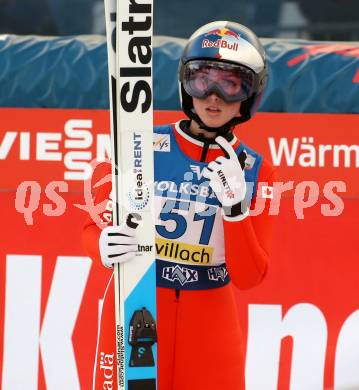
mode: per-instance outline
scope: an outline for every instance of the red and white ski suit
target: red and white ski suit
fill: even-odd
[[[248,289],[260,283],[266,273],[269,256],[273,216],[268,215],[270,199],[266,199],[265,211],[255,217],[250,216],[240,221],[223,220],[223,224],[226,265],[232,282],[222,287],[205,290],[185,290],[157,287],[158,374],[158,390],[244,390],[244,355],[245,351],[241,327],[241,320],[238,313],[233,290],[234,286],[240,289]],[[103,306],[99,344],[99,351],[116,351],[114,331],[115,327],[113,286],[109,285]],[[176,140],[182,152],[194,161],[203,161],[203,149],[200,142],[182,134],[174,125],[173,129]],[[93,259],[100,261],[98,245],[100,229],[92,220],[88,219],[83,232],[84,245],[88,253]],[[264,182],[271,186],[275,178],[275,171],[264,158],[258,176],[258,183]],[[110,197],[111,183],[102,186],[96,196],[96,204]],[[210,162],[223,154],[222,149],[208,149],[204,162]],[[103,389],[103,382],[96,378],[96,389]],[[241,143],[237,138],[234,147]],[[255,197],[251,204],[255,204]],[[97,372],[97,376],[102,374]]]

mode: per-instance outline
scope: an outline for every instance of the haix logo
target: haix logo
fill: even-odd
[[[178,281],[182,286],[188,283],[197,282],[198,280],[198,272],[195,270],[190,269],[182,267],[181,267],[177,265],[173,267],[164,267],[162,271],[162,276],[163,278],[172,282]]]
[[[102,388],[105,389],[113,389],[113,374],[114,366],[113,368],[114,358],[114,354],[106,354],[102,351],[100,354],[100,360],[99,362],[100,366],[100,370],[103,374],[103,379]]]
[[[162,134],[154,133],[154,139],[153,141],[154,151],[166,152],[170,152],[170,138],[169,134]]]
[[[224,267],[219,267],[215,268],[211,268],[207,270],[209,280],[214,281],[222,280],[224,282],[227,276],[228,276],[228,272],[226,268]]]

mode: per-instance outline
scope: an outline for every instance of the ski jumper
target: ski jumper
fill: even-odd
[[[270,197],[266,198],[264,211],[256,217],[223,217],[220,203],[202,175],[203,168],[211,161],[224,153],[217,144],[204,144],[186,133],[183,129],[185,120],[174,125],[159,126],[154,128],[156,244],[157,294],[158,368],[158,390],[244,390],[244,347],[240,321],[233,291],[233,284],[243,290],[259,284],[266,273],[269,255],[272,220],[268,213]],[[274,182],[274,170],[260,155],[242,143],[234,135],[231,144],[238,156],[244,149],[247,155],[244,172],[247,184],[246,202],[253,205],[266,188]],[[99,361],[116,353],[113,286],[111,282],[107,289],[102,313],[96,371],[96,389],[103,389],[111,371],[101,368]],[[99,261],[98,242],[101,228],[89,219],[84,228],[83,236],[84,244],[90,256]],[[96,204],[109,198],[112,184],[108,183],[101,187],[96,196]],[[103,218],[105,227],[107,218]]]

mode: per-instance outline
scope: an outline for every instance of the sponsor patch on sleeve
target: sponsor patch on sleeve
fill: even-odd
[[[164,134],[154,133],[153,143],[154,149],[154,151],[165,152],[170,152],[170,135],[168,134]]]

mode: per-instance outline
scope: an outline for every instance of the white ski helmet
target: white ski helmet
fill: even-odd
[[[226,133],[235,125],[249,120],[257,110],[266,85],[267,75],[267,68],[264,50],[257,36],[248,28],[238,23],[225,21],[217,21],[205,25],[194,32],[187,42],[180,60],[178,74],[180,89],[180,97],[182,108],[186,115],[200,124],[202,128],[219,133]],[[194,110],[192,97],[204,98],[214,92],[227,102],[242,101],[240,110],[241,116],[234,118],[220,128],[210,128],[205,126]],[[208,82],[199,84],[194,82],[197,70],[213,68],[232,72],[240,81],[240,85],[234,89],[215,82]]]

